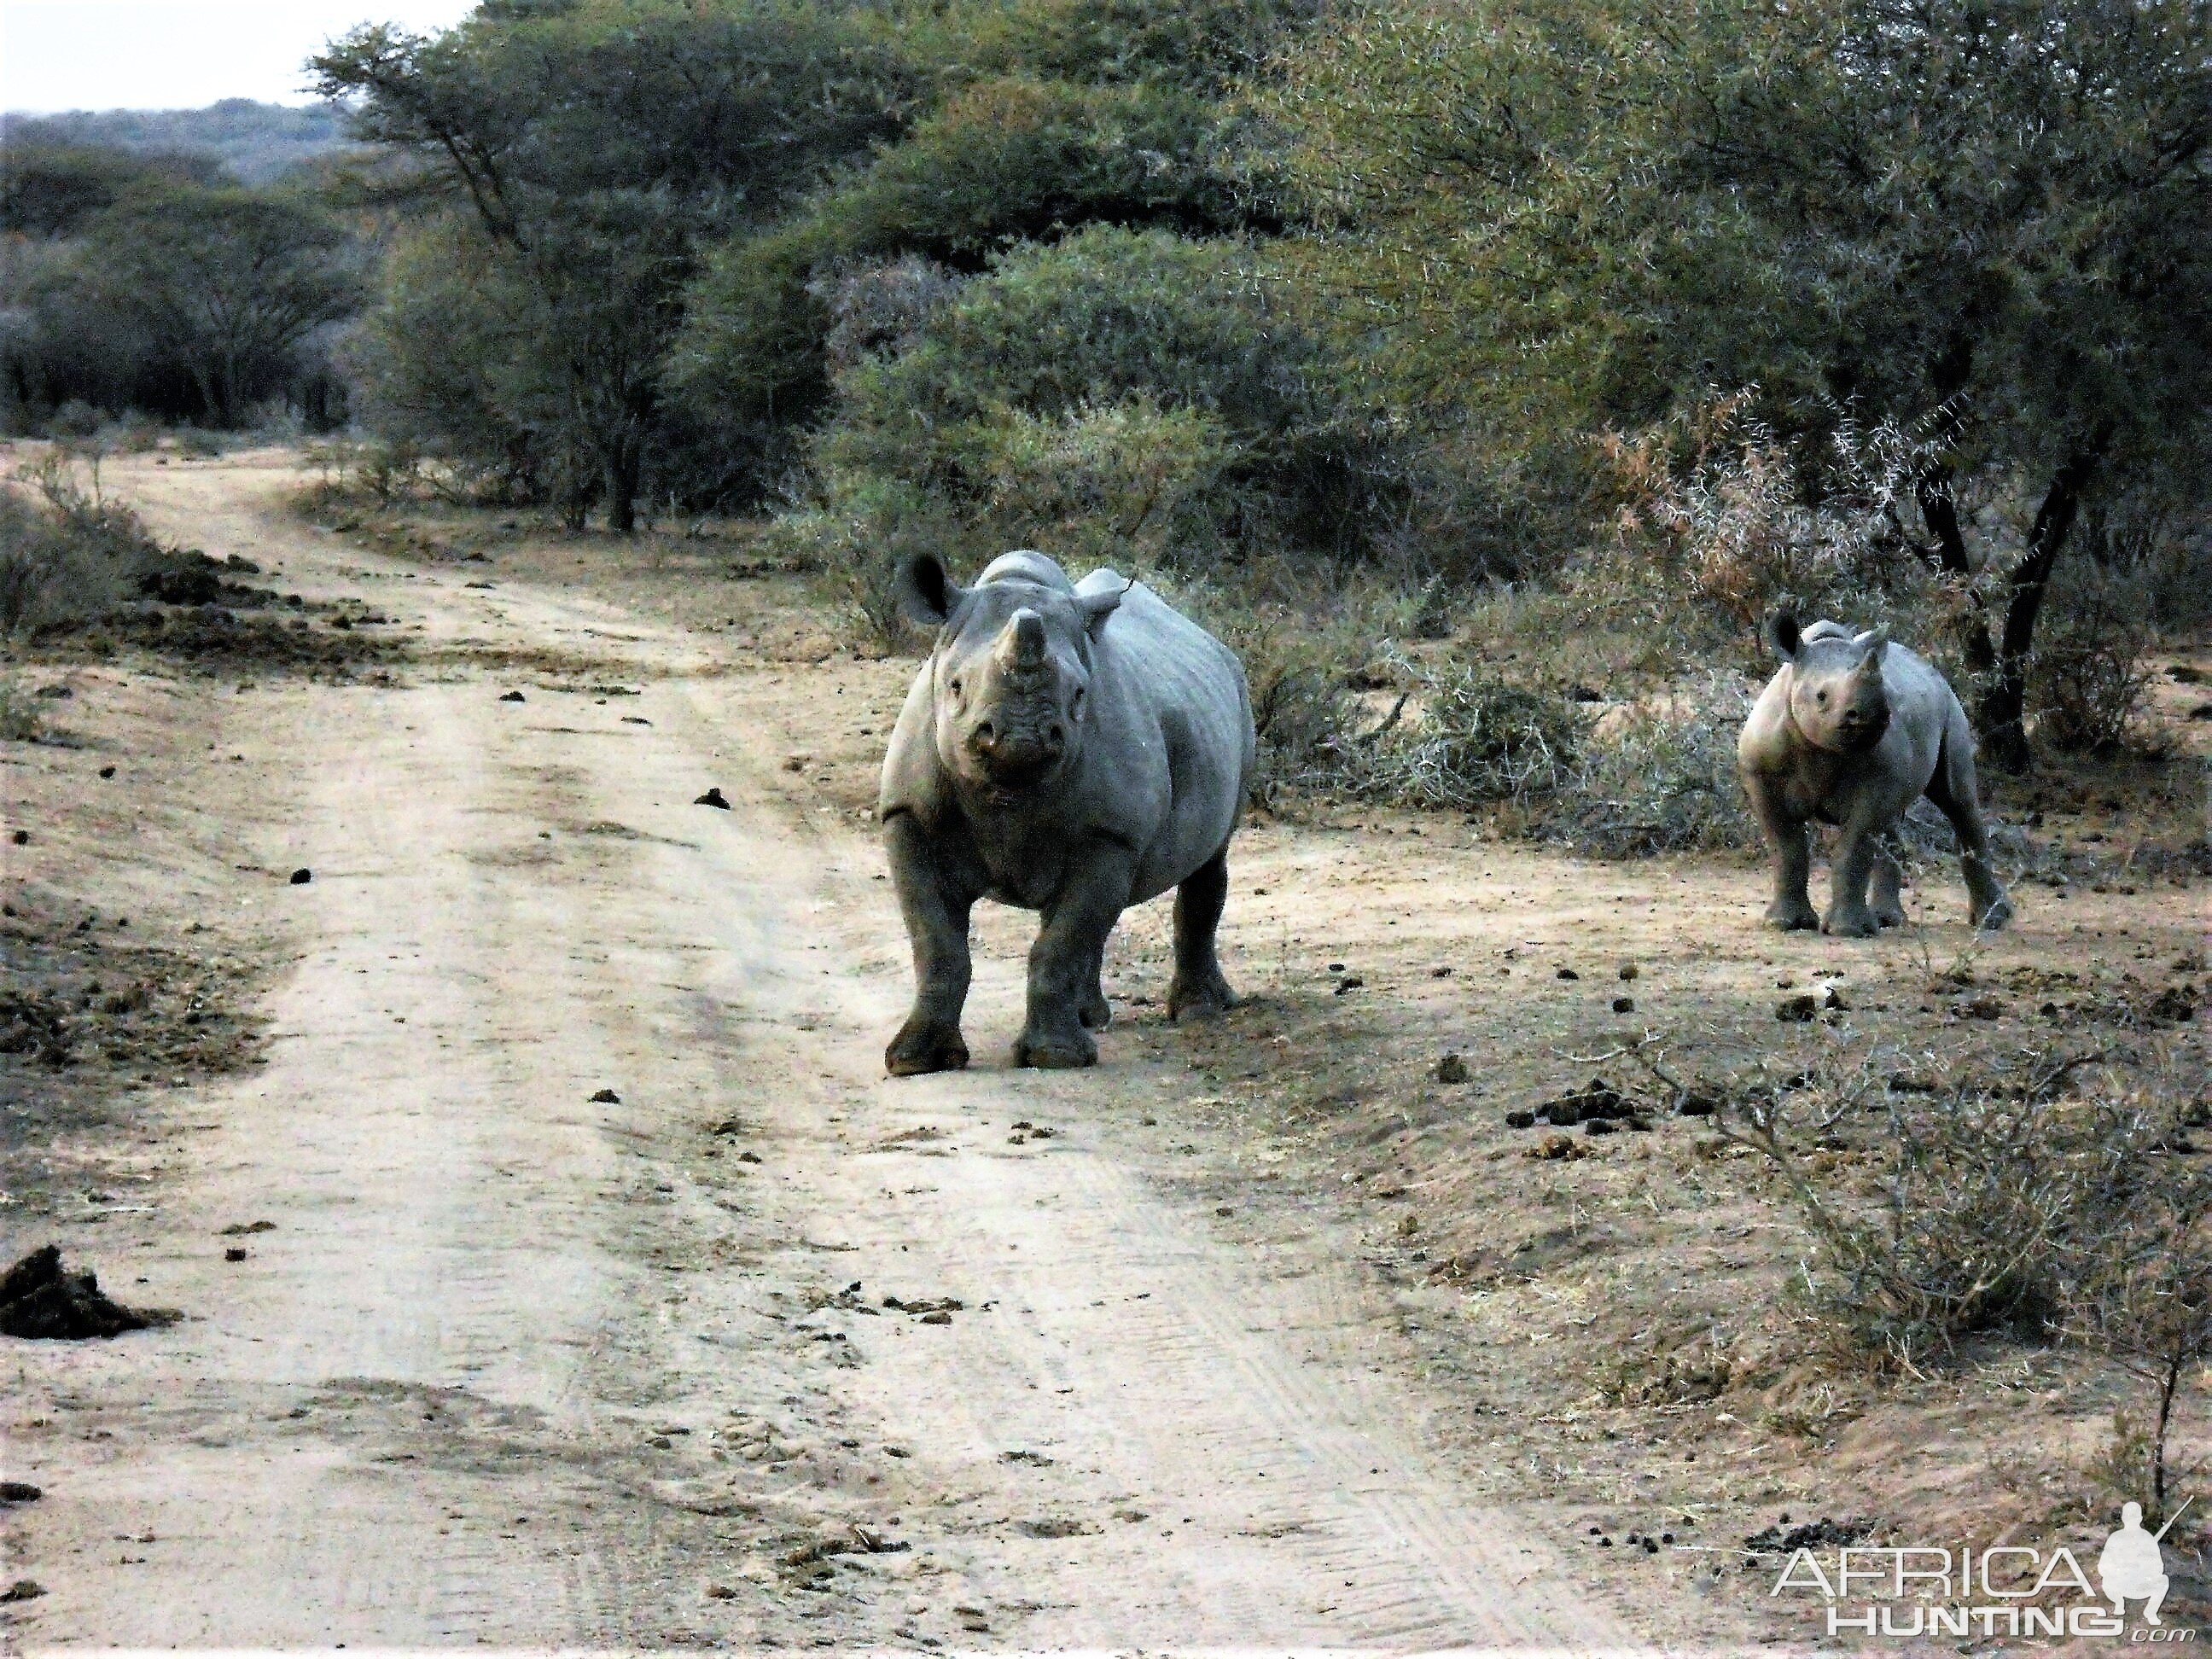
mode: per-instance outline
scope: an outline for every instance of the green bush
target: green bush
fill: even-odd
[[[814,499],[786,527],[793,535],[831,534],[817,549],[834,562],[851,554],[836,538],[865,522],[871,534],[931,534],[956,561],[1031,544],[1068,556],[1145,561],[1189,573],[1272,547],[1352,552],[1382,519],[1395,434],[1350,396],[1347,373],[1317,335],[1278,303],[1251,249],[1233,241],[1191,242],[1162,233],[1094,228],[1048,247],[1025,246],[1006,255],[937,308],[905,349],[865,356],[838,376],[839,409],[814,447]]]
[[[1102,222],[1128,228],[1157,226],[1194,235],[1233,231],[1269,213],[1239,173],[1243,124],[1226,106],[1184,88],[1155,85],[1097,87],[1010,76],[981,82],[960,91],[852,185],[823,200],[813,214],[822,244],[844,256],[918,252],[975,270],[988,256],[1023,239],[1048,240],[1068,228]]]

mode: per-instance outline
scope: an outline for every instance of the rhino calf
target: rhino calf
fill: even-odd
[[[916,1002],[885,1053],[887,1070],[897,1076],[961,1067],[969,1058],[959,1023],[970,979],[969,915],[980,897],[1042,913],[1029,958],[1026,1023],[1013,1051],[1017,1065],[1071,1067],[1096,1062],[1093,1037],[1111,1016],[1099,982],[1105,942],[1123,909],[1175,887],[1175,962],[1169,1013],[1226,1008],[1234,1000],[1217,961],[1214,936],[1227,893],[1226,850],[1255,764],[1255,735],[1244,674],[1233,653],[1148,589],[1102,569],[1076,585],[1045,555],[1019,550],[1000,557],[966,590],[931,556],[908,560],[897,578],[902,611],[938,637],[902,707],[884,764],[878,811],[916,968]]]
[[[1765,638],[1784,662],[1756,702],[1739,739],[1739,769],[1751,803],[1774,854],[1775,888],[1766,920],[1783,930],[1815,927],[1837,936],[1869,937],[1903,921],[1899,864],[1881,840],[1923,793],[1943,812],[1957,833],[1972,922],[1980,929],[2000,929],[2013,918],[2011,903],[1996,878],[1978,800],[1972,735],[1964,710],[1947,681],[1929,662],[1876,631],[1856,635],[1835,622],[1820,621],[1801,631],[1795,614],[1784,610],[1769,619]],[[1808,827],[1814,821],[1838,827],[1828,910],[1817,916],[1808,897]]]

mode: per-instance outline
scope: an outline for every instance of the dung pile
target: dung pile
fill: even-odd
[[[33,1340],[78,1340],[113,1337],[125,1332],[172,1322],[174,1316],[158,1310],[136,1310],[122,1306],[100,1291],[94,1273],[69,1273],[63,1268],[58,1247],[49,1244],[19,1260],[0,1279],[0,1334]]]

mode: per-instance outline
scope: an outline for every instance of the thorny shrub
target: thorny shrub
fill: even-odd
[[[134,512],[83,483],[64,457],[51,453],[0,483],[0,633],[14,634],[40,628],[88,622],[121,600],[139,572],[161,556],[162,550]]]

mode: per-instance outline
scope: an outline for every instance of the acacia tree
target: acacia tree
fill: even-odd
[[[496,337],[501,349],[467,352],[483,380],[453,408],[445,436],[457,447],[527,441],[574,522],[595,495],[604,498],[612,528],[629,531],[647,472],[674,447],[662,387],[669,345],[683,316],[683,293],[702,245],[775,217],[842,162],[898,131],[908,98],[908,73],[870,13],[761,0],[578,0],[578,3],[489,6],[453,31],[422,37],[380,25],[356,31],[314,61],[323,94],[353,104],[359,136],[404,151],[417,165],[386,186],[387,195],[455,215],[483,253],[468,315]],[[465,423],[484,408],[497,412],[501,430],[487,435]],[[410,375],[417,390],[453,379],[428,370]],[[406,351],[406,339],[386,327],[386,356]]]
[[[191,379],[207,419],[220,426],[239,423],[253,396],[287,370],[297,349],[315,330],[354,313],[363,295],[356,249],[342,226],[304,204],[238,187],[185,186],[137,189],[88,222],[82,244],[61,275],[77,292],[79,302],[137,331],[148,352]]]
[[[1713,0],[1686,7],[1656,0],[1480,0],[1449,9],[1373,6],[1312,37],[1274,111],[1298,136],[1297,173],[1332,221],[1336,272],[1382,325],[1389,363],[1415,394],[1449,404],[1468,390],[1539,433],[1653,419],[1715,387],[1759,386],[1762,417],[1783,434],[1817,433],[1844,414],[1932,432],[1936,441],[1917,489],[1930,561],[1963,578],[1972,564],[1958,493],[1970,476],[2010,480],[2033,501],[2027,532],[2002,570],[1995,614],[1971,625],[1967,655],[1987,672],[1977,721],[1997,764],[2026,766],[2025,676],[2051,575],[2087,497],[2203,455],[2212,386],[2212,13],[2197,0]]]

